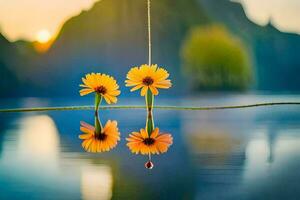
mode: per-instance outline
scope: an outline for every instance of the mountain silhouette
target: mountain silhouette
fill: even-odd
[[[17,89],[19,85],[19,81],[14,72],[14,69],[16,66],[15,59],[17,58],[13,56],[17,55],[17,53],[15,45],[10,43],[1,33],[0,36],[0,72],[1,76],[0,85],[0,89],[1,91],[0,96],[11,96],[15,94],[16,94],[15,88],[16,89]]]

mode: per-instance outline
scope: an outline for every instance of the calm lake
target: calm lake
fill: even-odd
[[[98,154],[85,153],[81,147],[81,142],[78,138],[80,121],[93,122],[93,111],[60,111],[33,113],[0,113],[0,199],[80,199],[89,200],[98,199],[102,200],[111,199],[211,199],[300,199],[300,106],[275,106],[267,107],[215,111],[177,111],[155,110],[154,114],[156,126],[163,132],[171,133],[174,138],[174,142],[167,153],[157,156],[153,156],[154,168],[150,170],[145,169],[144,164],[147,160],[147,156],[135,155],[131,154],[126,145],[125,139],[131,131],[137,131],[145,126],[145,118],[146,114],[144,110],[112,110],[100,111],[100,118],[104,123],[109,119],[118,121],[122,139],[116,148],[108,153]],[[215,94],[181,99],[159,99],[154,103],[162,105],[202,106],[248,104],[249,103],[287,101],[300,101],[300,95],[219,95]],[[60,99],[38,99],[32,98],[16,100],[0,100],[0,108],[77,105],[89,105],[93,97],[88,98],[64,100]],[[120,99],[118,105],[144,105],[143,98],[135,99]]]

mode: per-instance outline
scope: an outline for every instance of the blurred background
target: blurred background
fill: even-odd
[[[164,94],[174,94],[179,95],[205,91],[231,91],[298,92],[300,88],[298,74],[300,70],[300,31],[299,14],[300,2],[296,0],[241,0],[237,1],[221,0],[153,0],[152,4],[153,46],[153,62],[165,67],[170,72],[174,87]],[[1,0],[0,5],[0,70],[1,78],[0,82],[1,96],[6,97],[30,96],[34,97],[49,96],[53,97],[62,96],[78,96],[78,85],[83,75],[90,72],[99,72],[108,73],[117,78],[119,84],[123,86],[125,76],[130,67],[139,65],[147,62],[147,47],[146,8],[145,1],[137,0],[104,0],[100,1],[92,0],[79,0],[63,2],[58,0],[50,1],[31,0],[26,2],[17,0],[7,1]],[[123,89],[123,95],[128,95],[128,89]]]
[[[103,124],[109,119],[117,120],[122,139],[116,148],[109,152],[101,154],[84,153],[79,138],[81,120],[93,125],[94,111],[66,111],[19,113],[0,113],[0,199],[69,199],[98,200],[121,199],[194,199],[263,200],[300,199],[300,107],[291,105],[229,110],[201,111],[154,110],[155,125],[163,132],[171,133],[174,138],[174,143],[166,154],[153,156],[154,167],[151,171],[144,168],[147,157],[133,154],[127,148],[125,139],[129,133],[144,127],[146,115],[145,110],[106,110],[99,112]],[[300,102],[300,75],[300,0],[152,0],[153,61],[170,71],[173,88],[160,92],[160,97],[155,99],[155,105],[200,106],[240,105],[269,102]],[[118,105],[144,105],[144,99],[137,93],[129,93],[129,88],[124,88],[125,75],[130,68],[147,62],[147,45],[146,0],[74,0],[70,1],[52,0],[0,0],[0,108],[38,107],[76,105],[88,105],[93,103],[93,96],[79,97],[79,84],[84,73],[101,72],[115,76],[123,92],[119,97]]]

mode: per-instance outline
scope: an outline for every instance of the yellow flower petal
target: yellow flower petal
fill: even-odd
[[[94,90],[89,88],[84,88],[86,89],[81,89],[80,91],[80,95],[83,96],[91,93],[95,91]]]
[[[159,69],[157,65],[151,65],[151,66],[144,64],[139,67],[135,67],[130,70],[127,75],[127,80],[125,80],[126,86],[129,87],[134,87],[129,91],[135,91],[139,89],[141,89],[141,96],[145,96],[149,88],[151,91],[154,95],[158,95],[159,91],[156,89],[160,88],[163,89],[167,89],[171,87],[172,86],[171,81],[166,79],[169,77],[169,73],[164,69],[160,67]]]
[[[159,92],[158,91],[155,87],[151,86],[149,87],[153,95],[158,95]]]
[[[143,86],[143,87],[141,91],[141,96],[145,96],[148,90],[148,86]]]
[[[121,93],[119,89],[119,86],[114,78],[105,74],[95,73],[90,73],[92,74],[87,74],[82,80],[83,84],[79,84],[81,85],[79,86],[84,88],[80,90],[80,95],[82,96],[95,92],[101,95],[102,96],[106,96],[105,100],[108,104],[117,102],[117,96]],[[105,95],[110,95],[108,96]]]

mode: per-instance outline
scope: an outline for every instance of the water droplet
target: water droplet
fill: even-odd
[[[148,169],[152,169],[154,166],[154,165],[150,160],[145,163],[145,167]]]

